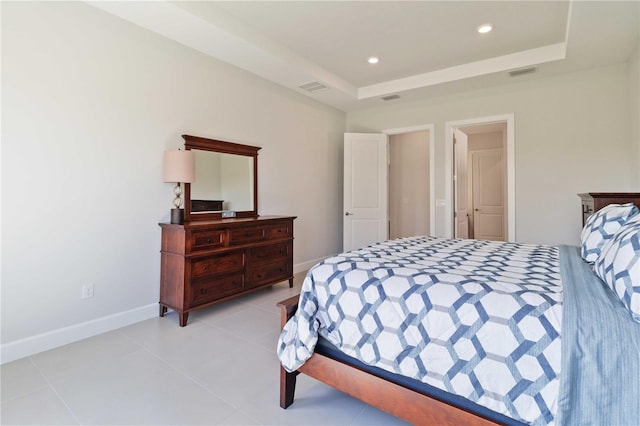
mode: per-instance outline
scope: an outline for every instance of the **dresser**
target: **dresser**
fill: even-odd
[[[160,316],[164,316],[169,307],[178,313],[180,326],[185,327],[190,312],[286,280],[293,286],[293,216],[260,216],[256,218],[237,218],[187,222],[183,224],[160,223],[162,231],[161,251]]]
[[[583,226],[590,215],[607,205],[612,204],[622,204],[632,202],[640,209],[640,193],[624,192],[592,192],[588,193],[577,194],[581,198],[582,208],[582,222]]]

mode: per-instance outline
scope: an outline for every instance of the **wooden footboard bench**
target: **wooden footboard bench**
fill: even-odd
[[[293,403],[297,375],[302,373],[331,386],[364,402],[399,418],[416,425],[495,425],[496,423],[460,408],[438,400],[432,397],[389,381],[363,370],[319,353],[315,353],[297,372],[289,373],[280,366],[280,406],[285,409]],[[281,329],[297,309],[299,296],[295,296],[276,304],[281,310]]]

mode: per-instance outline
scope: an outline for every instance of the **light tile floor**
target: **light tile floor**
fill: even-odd
[[[1,405],[0,424],[5,425],[23,425],[30,424],[53,425],[81,424],[90,425],[159,425],[163,424],[254,425],[399,425],[403,422],[306,376],[299,376],[294,404],[286,410],[279,408],[279,370],[275,350],[279,329],[279,312],[276,303],[298,293],[303,275],[298,274],[292,290],[284,283],[205,309],[191,313],[187,327],[179,328],[176,314],[171,312],[163,318],[155,318],[3,365],[1,369]]]

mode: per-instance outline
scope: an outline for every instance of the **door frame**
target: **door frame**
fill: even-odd
[[[515,201],[515,113],[506,113],[508,114],[452,121],[445,122],[445,235],[448,239],[453,237],[453,216],[455,200],[453,200],[453,186],[455,183],[453,180],[453,152],[454,146],[453,142],[454,130],[474,125],[491,124],[504,122],[507,126],[507,140],[505,149],[505,153],[507,172],[507,230],[506,241],[511,242],[516,242]]]
[[[395,128],[382,130],[382,132],[389,136],[427,130],[429,135],[429,194],[429,217],[430,215],[429,232],[430,235],[436,235],[435,228],[435,179],[435,124],[425,124],[423,125],[419,125],[399,128]]]

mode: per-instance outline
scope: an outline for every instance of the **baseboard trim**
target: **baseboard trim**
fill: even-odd
[[[0,365],[9,362],[68,344],[145,320],[158,315],[158,303],[148,305],[70,326],[0,345]]]
[[[55,330],[0,345],[0,364],[6,363],[52,349],[106,332],[110,331],[148,319],[158,315],[158,303],[148,305],[100,318]],[[294,265],[294,273],[304,273],[326,257],[324,257]]]
[[[330,256],[325,256],[327,257],[323,257],[294,265],[294,273],[299,273],[308,271],[309,269],[328,257]]]

